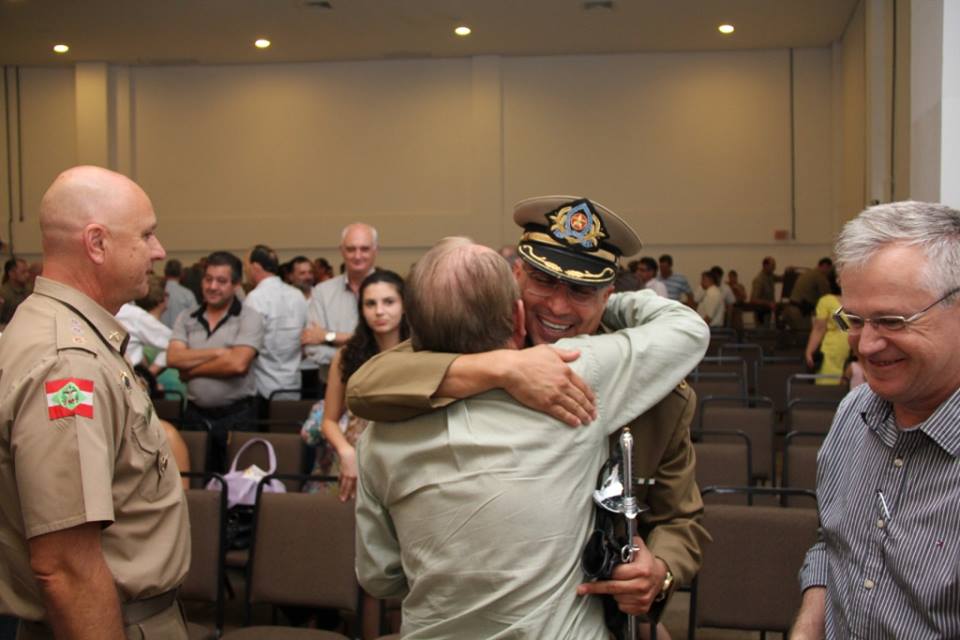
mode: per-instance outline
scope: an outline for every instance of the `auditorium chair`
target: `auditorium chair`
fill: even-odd
[[[784,442],[784,458],[781,485],[785,487],[812,490],[816,491],[816,458],[824,437],[824,433],[812,432],[792,431],[786,435]],[[797,500],[791,501],[789,496],[784,496],[784,506],[794,506]],[[810,506],[807,501],[802,501],[801,506]]]
[[[224,624],[224,572],[226,491],[215,492],[202,489],[190,489],[185,491],[190,519],[191,559],[188,573],[178,594],[188,608],[193,601],[214,604],[214,630],[192,622],[188,622],[189,640],[212,640],[220,637]],[[223,488],[224,478],[218,474],[195,472],[184,472],[181,474],[192,479],[207,480],[215,477]]]
[[[788,400],[786,392],[788,379],[793,375],[806,372],[806,366],[801,354],[800,356],[765,356],[761,362],[758,373],[758,384],[757,393],[772,400],[776,412],[782,414],[787,410]]]
[[[698,413],[694,435],[702,430],[734,432],[740,431],[748,435],[751,445],[751,466],[754,479],[769,480],[773,479],[774,464],[773,435],[775,424],[775,417],[772,400],[762,397],[752,397],[744,398],[707,396],[700,399],[698,403]]]
[[[175,390],[168,390],[163,392],[163,398],[153,398],[152,401],[156,413],[159,418],[172,423],[179,428],[182,424],[184,411],[184,406],[185,400],[183,394]]]
[[[702,523],[714,540],[706,547],[702,567],[691,587],[688,634],[688,640],[694,640],[699,626],[767,632],[772,630],[786,634],[800,605],[801,595],[797,575],[808,549],[817,539],[818,520],[816,509],[790,509],[773,506],[749,506],[722,504],[706,504]],[[769,488],[743,488],[746,492],[798,495],[811,493]],[[733,493],[737,489],[721,490]]]
[[[189,474],[191,488],[201,488],[203,485],[203,472],[207,471],[206,466],[208,451],[209,433],[205,431],[181,430],[179,432],[187,447],[190,464],[190,471],[195,473]]]
[[[832,401],[805,399],[801,398],[793,400],[789,403],[786,418],[786,424],[789,431],[815,432],[825,434],[829,431],[838,405]]]
[[[696,456],[696,480],[699,487],[736,486],[749,485],[752,480],[751,457],[751,443],[749,437],[742,431],[700,431],[696,433],[697,441],[693,444]],[[711,493],[711,502],[747,504],[749,496],[745,494],[724,494]]]
[[[346,636],[330,631],[269,625],[249,626],[252,606],[256,604],[269,604],[274,606],[274,620],[278,620],[276,606],[319,608],[333,608],[347,614],[351,620],[352,638],[359,639],[363,605],[362,593],[357,582],[354,568],[355,548],[354,501],[344,503],[331,493],[264,493],[262,487],[273,476],[266,476],[259,485],[252,546],[249,559],[244,628],[226,633],[223,640],[348,640]],[[307,476],[277,475],[281,480],[303,482]]]
[[[788,404],[797,399],[810,400],[817,400],[825,402],[831,402],[837,406],[849,390],[848,384],[838,375],[813,374],[805,373],[797,373],[792,375],[787,379],[786,396]],[[818,380],[829,380],[840,384],[814,384]]]

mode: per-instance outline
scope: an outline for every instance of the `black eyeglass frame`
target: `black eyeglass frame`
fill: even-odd
[[[955,287],[938,299],[923,309],[908,317],[900,315],[892,315],[878,316],[874,318],[866,318],[846,312],[842,306],[836,310],[832,316],[838,327],[844,332],[855,335],[860,333],[868,323],[874,325],[875,329],[896,332],[900,331],[921,318],[937,305],[960,291],[960,287]],[[853,319],[860,322],[860,326],[853,326],[847,319]]]

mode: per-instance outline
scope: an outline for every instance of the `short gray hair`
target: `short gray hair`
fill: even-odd
[[[476,353],[505,347],[514,332],[514,304],[520,297],[518,285],[507,261],[492,249],[478,245],[463,237],[450,237],[444,239],[428,251],[413,267],[408,278],[403,301],[414,349],[456,353]]]
[[[378,232],[376,228],[366,223],[351,223],[342,228],[340,236],[340,244],[342,245],[350,229],[354,227],[364,227],[368,229],[372,237],[372,243],[374,248],[378,248]]]
[[[927,257],[928,261],[919,284],[935,295],[941,295],[960,285],[960,212],[941,204],[912,201],[905,201],[879,205],[868,208],[846,224],[838,237],[835,249],[836,255],[836,266],[841,276],[845,270],[859,268],[865,265],[877,251],[889,245],[896,244],[919,247]]]

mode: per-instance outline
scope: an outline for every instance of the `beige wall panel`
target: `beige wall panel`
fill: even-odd
[[[504,63],[505,192],[508,202],[531,195],[558,192],[590,195],[615,209],[637,227],[645,241],[663,243],[759,242],[772,240],[772,229],[789,227],[790,205],[789,91],[788,53],[781,51],[679,53],[510,59]]]
[[[486,231],[465,197],[470,191],[472,111],[471,61],[460,60],[217,67],[155,67],[134,69],[134,169],[136,177],[153,197],[167,242],[185,251],[268,242],[279,248],[296,246],[335,247],[340,227],[349,222],[362,219],[380,227],[382,242],[393,246],[425,246],[442,236],[460,232],[480,236]]]
[[[797,223],[796,236],[799,242],[831,242],[836,232],[833,209],[832,102],[832,57],[830,48],[817,49],[799,49],[794,51],[794,89]]]
[[[840,138],[840,164],[837,171],[839,185],[837,194],[838,218],[840,224],[856,216],[868,203],[867,189],[866,100],[865,53],[866,40],[865,27],[865,6],[860,2],[848,25],[837,49],[839,53],[838,67],[835,71],[841,90],[839,105],[841,125]]]
[[[18,212],[14,212],[13,234],[17,253],[27,256],[39,255],[41,248],[38,215],[39,204],[43,194],[59,173],[77,163],[74,76],[74,68],[21,68],[21,121],[22,131],[24,220],[20,223]]]

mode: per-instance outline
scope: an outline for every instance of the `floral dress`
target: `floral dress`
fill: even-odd
[[[324,437],[322,431],[322,424],[324,417],[324,401],[320,400],[311,408],[311,412],[301,428],[301,436],[307,445],[317,447],[315,463],[310,475],[339,477],[339,460],[335,449]],[[355,416],[348,410],[341,417],[339,425],[345,437],[351,446],[355,447],[360,436],[370,422],[362,418]],[[306,490],[310,492],[326,491],[334,494],[338,493],[338,481],[316,481],[308,484]]]

